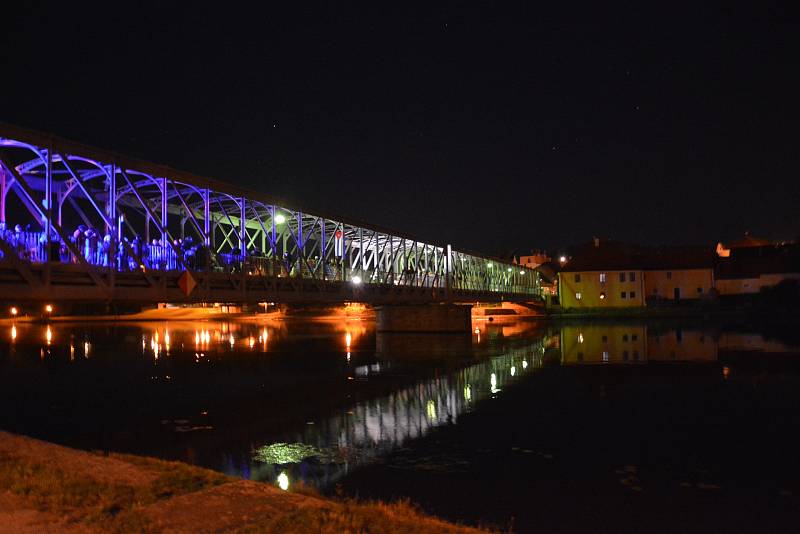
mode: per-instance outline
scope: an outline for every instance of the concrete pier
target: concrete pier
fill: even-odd
[[[381,332],[426,333],[467,333],[471,331],[471,305],[441,304],[410,304],[408,305],[389,305],[377,307],[377,320],[376,331]]]

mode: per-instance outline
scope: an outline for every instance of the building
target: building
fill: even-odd
[[[786,280],[800,280],[800,249],[795,245],[776,249],[771,246],[767,251],[761,250],[762,256],[745,255],[739,256],[737,250],[731,255],[720,259],[717,264],[716,273],[716,288],[721,296],[756,294],[760,293],[763,289],[776,286]]]
[[[704,247],[662,247],[648,252],[644,266],[645,294],[647,303],[653,305],[669,302],[678,302],[684,300],[703,299],[713,295],[715,286],[714,256],[713,251]]]
[[[551,262],[551,258],[543,251],[538,251],[534,250],[530,255],[520,255],[518,261],[519,265],[534,269],[543,264]]]
[[[564,264],[558,278],[560,304],[562,309],[633,308],[709,298],[715,295],[714,255],[711,249],[692,247],[652,248],[632,246],[616,242],[595,238],[592,242],[577,249],[570,260]]]
[[[564,264],[558,276],[559,300],[562,309],[601,308],[625,308],[640,307],[644,305],[644,280],[639,251],[632,247],[611,241],[605,241],[595,238],[592,243],[580,247],[569,261]]]

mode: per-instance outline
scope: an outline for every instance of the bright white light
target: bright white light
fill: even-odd
[[[512,272],[513,269],[509,267],[507,270],[508,272]]]
[[[11,307],[10,312],[12,316],[16,316],[18,313],[18,309],[15,307]]]
[[[51,304],[47,304],[45,307],[46,314],[47,313],[52,313],[53,309],[53,307]]]
[[[490,268],[494,267],[493,266],[493,264],[491,263],[487,263],[487,267]]]
[[[525,273],[525,271],[521,270],[519,274],[522,275],[526,274]]]
[[[276,214],[274,218],[275,224],[279,225],[285,223],[286,219],[284,215],[280,214]]]
[[[567,258],[564,256],[560,256],[559,260],[561,264],[562,263],[565,263]]]
[[[510,372],[511,376],[515,376],[516,372],[516,368],[517,367],[513,366],[510,368]]]
[[[354,285],[358,285],[362,283],[362,280],[360,276],[356,275],[357,276],[353,276],[351,280]]]
[[[528,362],[525,360],[523,360],[522,363],[523,369],[526,369],[528,366]]]
[[[288,490],[289,484],[289,480],[288,476],[285,472],[281,472],[277,478],[277,483],[280,488],[285,491]]]

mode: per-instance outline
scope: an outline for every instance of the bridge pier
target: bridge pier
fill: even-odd
[[[471,331],[471,305],[453,304],[440,304],[410,304],[384,305],[376,308],[377,314],[376,332],[421,333],[467,333]]]

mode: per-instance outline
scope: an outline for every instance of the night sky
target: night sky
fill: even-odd
[[[574,3],[559,11],[546,11],[534,1],[524,8],[428,3],[394,10],[377,1],[372,7],[285,7],[249,12],[232,2],[216,2],[211,10],[192,3],[170,8],[137,2],[124,9],[111,2],[84,9],[73,3],[6,2],[0,20],[0,119],[263,191],[296,204],[368,221],[428,239],[489,253],[545,247],[556,249],[599,235],[636,243],[711,244],[745,233],[781,239],[800,236],[800,170],[798,143],[797,25],[783,5],[755,1],[749,6],[679,8],[678,4],[585,7]]]

